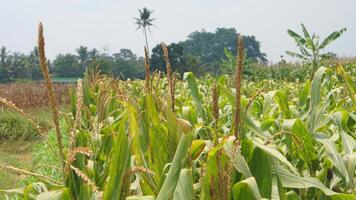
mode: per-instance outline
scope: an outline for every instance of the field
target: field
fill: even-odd
[[[15,143],[22,148],[9,147],[6,143],[1,145],[2,153],[1,168],[21,174],[20,178],[28,177],[19,186],[25,186],[28,195],[77,195],[78,199],[97,198],[109,199],[116,194],[118,199],[126,196],[130,199],[140,199],[135,195],[141,195],[146,199],[195,199],[247,199],[251,198],[298,199],[354,199],[355,182],[355,106],[352,76],[340,67],[319,68],[312,81],[300,82],[291,82],[267,80],[258,82],[242,81],[241,90],[240,126],[236,135],[234,111],[235,106],[236,84],[234,78],[229,76],[197,78],[191,73],[185,73],[183,80],[171,80],[154,74],[146,88],[146,81],[119,81],[94,73],[89,74],[79,85],[70,112],[61,114],[61,123],[65,124],[61,129],[63,150],[71,167],[62,174],[57,152],[52,152],[48,144],[57,149],[54,130],[46,139],[49,143],[41,144],[47,153],[36,155],[49,165],[38,170],[32,166],[30,148],[42,142],[37,140],[33,143]],[[11,180],[13,176],[1,176],[2,180],[2,187],[15,186]],[[39,175],[33,175],[29,178],[29,172],[13,169],[8,165],[12,165],[43,174],[45,178]],[[3,190],[3,195],[10,195],[20,191],[14,190]],[[46,192],[39,190],[40,184],[53,192]],[[62,185],[53,188],[53,183]],[[4,148],[11,149],[11,155]],[[61,183],[64,177],[67,183]],[[173,88],[170,82],[175,83]]]
[[[247,67],[244,58],[243,37],[239,35],[236,59],[229,53],[231,59],[225,62],[225,74],[208,74],[198,77],[192,72],[185,72],[181,76],[173,71],[170,61],[168,48],[163,42],[160,46],[166,67],[166,74],[151,70],[147,50],[145,60],[145,80],[119,80],[99,70],[87,69],[84,78],[75,84],[53,84],[44,50],[43,25],[39,24],[38,55],[44,83],[21,83],[0,85],[0,101],[2,108],[0,115],[0,199],[12,199],[117,200],[194,200],[235,200],[262,199],[299,200],[352,200],[356,199],[356,121],[355,60],[330,60],[324,67],[316,58],[301,68],[308,76],[302,80],[283,76],[282,74],[294,74],[281,70],[277,79],[249,78],[243,75]],[[314,36],[309,42],[315,42]],[[342,35],[343,29],[337,34]]]
[[[21,108],[39,107],[48,106],[48,97],[45,83],[36,82],[38,83],[18,83],[0,84],[0,96],[7,99],[11,101],[16,105]],[[72,84],[58,83],[54,85],[55,91],[59,104],[68,104],[70,100],[69,97],[70,90],[73,86]]]

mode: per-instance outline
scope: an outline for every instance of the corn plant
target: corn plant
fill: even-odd
[[[316,199],[351,200],[356,198],[356,159],[355,155],[356,147],[355,135],[356,125],[355,94],[354,77],[350,76],[340,64],[335,67],[321,67],[316,71],[312,80],[301,83],[278,82],[267,80],[256,83],[242,79],[242,62],[238,63],[236,78],[228,76],[196,78],[192,72],[185,73],[182,80],[173,80],[173,76],[165,78],[158,75],[151,75],[144,81],[119,81],[94,71],[88,71],[84,79],[79,81],[75,92],[71,98],[71,112],[62,116],[68,128],[60,132],[60,136],[69,139],[63,141],[63,160],[56,148],[60,145],[47,142],[48,135],[39,131],[49,150],[49,155],[57,158],[59,168],[63,162],[63,170],[58,170],[59,176],[53,177],[0,163],[1,169],[23,174],[35,178],[26,187],[9,190],[0,190],[1,197],[20,197],[24,199],[68,199],[169,200],[211,200],[279,199],[283,200],[306,199]],[[8,103],[15,111],[17,106]],[[236,60],[242,61],[242,53]]]

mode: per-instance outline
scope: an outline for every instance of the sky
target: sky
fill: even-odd
[[[300,23],[304,23],[310,32],[314,32],[320,35],[321,39],[325,38],[331,32],[345,27],[348,29],[341,38],[329,46],[325,51],[332,51],[341,56],[356,56],[356,0],[350,0],[202,0],[102,0],[0,0],[0,46],[5,46],[12,52],[16,51],[27,53],[36,45],[37,36],[37,26],[39,22],[44,23],[47,57],[53,59],[58,53],[74,53],[76,48],[80,45],[98,49],[107,53],[116,53],[122,48],[129,48],[139,56],[143,55],[144,38],[142,32],[136,29],[134,19],[138,14],[138,8],[147,7],[154,11],[153,15],[156,27],[152,28],[148,39],[151,47],[162,41],[168,44],[174,42],[185,40],[191,32],[204,29],[208,31],[213,31],[218,27],[236,28],[237,32],[247,35],[254,35],[261,44],[261,50],[267,54],[269,60],[277,63],[281,55],[285,55],[285,50],[297,50],[293,41],[287,34],[287,29],[291,29],[301,33]]]

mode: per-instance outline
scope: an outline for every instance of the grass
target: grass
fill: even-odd
[[[0,162],[9,164],[16,167],[20,167],[24,169],[34,170],[35,164],[33,161],[32,163],[33,157],[32,155],[33,149],[38,143],[37,141],[26,141],[20,140],[22,141],[6,141],[0,142]],[[15,188],[21,185],[20,180],[24,179],[24,176],[11,173],[4,171],[0,171],[0,188],[4,189],[8,189]]]
[[[32,171],[36,171],[42,165],[47,164],[52,162],[45,158],[46,152],[42,152],[48,149],[43,148],[43,142],[38,140],[26,140],[22,139],[16,140],[8,140],[2,139],[0,142],[0,163],[6,163],[15,167]],[[30,116],[33,116],[35,121],[40,123],[41,126],[47,131],[52,128],[51,120],[52,118],[51,111],[49,107],[33,107],[31,108],[25,109],[25,112],[30,114]],[[24,181],[26,176],[22,175],[19,175],[1,170],[0,173],[0,189],[9,189],[14,188],[25,185],[26,181]],[[61,111],[65,111],[68,109],[67,106],[62,105],[60,108]],[[5,111],[12,115],[18,115],[10,111]]]

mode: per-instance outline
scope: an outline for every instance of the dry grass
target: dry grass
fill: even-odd
[[[58,148],[60,159],[62,162],[62,169],[64,173],[65,162],[65,158],[63,150],[62,138],[59,126],[59,115],[57,97],[54,91],[53,86],[49,72],[49,70],[45,53],[45,43],[42,23],[40,23],[38,27],[38,49],[40,65],[41,70],[44,77],[48,93],[48,95],[49,103],[52,109],[53,118],[53,122],[55,126]]]
[[[237,56],[236,76],[236,92],[235,111],[235,124],[234,122],[235,128],[235,137],[237,138],[241,137],[241,132],[240,134],[241,128],[240,129],[241,118],[240,114],[241,110],[240,102],[241,98],[241,86],[242,76],[243,64],[244,52],[243,43],[243,39],[241,35],[239,35],[237,42],[238,55]]]
[[[169,88],[169,94],[171,99],[171,106],[173,112],[174,110],[174,104],[175,106],[174,99],[174,80],[173,82],[172,77],[171,65],[170,63],[168,50],[166,44],[162,42],[161,45],[161,49],[162,47],[164,57],[166,64],[166,75],[168,80]]]
[[[35,107],[41,107],[49,105],[49,101],[45,84],[41,82],[36,83],[18,83],[0,84],[0,96],[14,103],[18,108],[25,109]],[[58,104],[68,104],[70,100],[69,93],[70,89],[73,88],[73,84],[54,84],[54,91],[56,95],[58,100]]]
[[[214,120],[214,145],[217,145],[218,141],[218,131],[219,113],[219,95],[217,85],[215,82],[212,89],[212,108]]]

